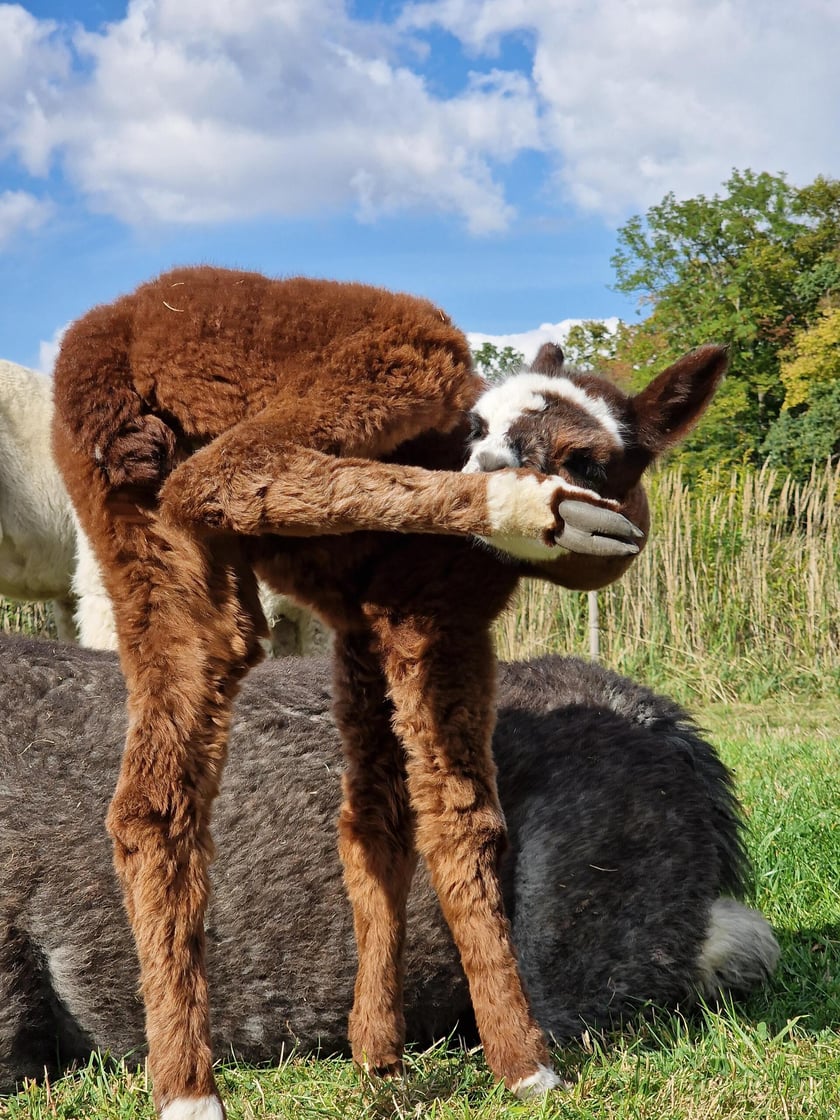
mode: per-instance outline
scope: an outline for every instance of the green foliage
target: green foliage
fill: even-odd
[[[563,344],[564,355],[567,363],[584,369],[597,369],[614,360],[616,355],[617,335],[601,320],[586,320],[571,327]]]
[[[680,454],[690,471],[716,463],[727,465],[760,461],[761,450],[786,401],[786,386],[782,376],[782,356],[790,347],[803,346],[808,332],[817,325],[822,308],[840,296],[840,181],[820,178],[805,188],[793,187],[783,176],[734,170],[722,194],[679,201],[671,193],[643,217],[635,216],[619,231],[618,248],[613,258],[619,292],[637,295],[648,317],[619,334],[612,365],[637,385],[690,348],[711,341],[729,344],[731,351],[730,373],[718,401]]]
[[[494,382],[504,379],[508,374],[517,370],[525,364],[524,355],[509,345],[501,349],[489,342],[485,342],[479,347],[472,350],[472,354],[475,368],[487,381]]]
[[[821,313],[813,324],[797,332],[790,346],[781,353],[780,377],[786,393],[780,414],[771,426],[760,448],[761,452],[773,466],[788,470],[798,478],[806,478],[813,466],[840,458],[840,307],[831,307],[826,298]]]
[[[807,404],[796,409],[783,411],[774,423],[761,447],[761,451],[770,465],[783,469],[800,479],[806,478],[815,466],[827,461],[836,462],[840,460],[840,377],[829,384],[817,384],[811,387]]]
[[[782,361],[780,374],[786,393],[783,405],[783,411],[808,402],[813,388],[840,381],[840,307],[825,307],[816,322],[805,330],[797,332],[789,349],[781,355]]]
[[[0,596],[0,633],[17,633],[55,638],[57,633],[51,604],[36,602],[19,602],[6,599]]]

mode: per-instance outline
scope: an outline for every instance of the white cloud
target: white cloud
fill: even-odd
[[[496,335],[492,335],[475,332],[466,332],[471,349],[478,349],[484,342],[489,342],[501,350],[508,346],[523,354],[526,363],[532,362],[542,344],[546,342],[553,342],[563,345],[571,328],[576,325],[580,325],[585,320],[575,319],[567,319],[554,323],[543,323],[539,327],[524,332]],[[617,329],[619,320],[616,316],[600,320],[611,333]]]
[[[66,323],[57,329],[51,340],[42,340],[39,344],[39,359],[38,368],[40,372],[51,375],[53,370],[63,337],[70,323]]]
[[[435,98],[420,75],[392,61],[394,32],[349,18],[342,0],[240,0],[235,6],[220,0],[193,6],[178,0],[132,0],[125,19],[96,33],[77,29],[72,39],[79,59],[72,80],[67,77],[65,52],[55,27],[20,16],[8,21],[15,51],[24,64],[17,69],[13,111],[2,123],[2,142],[35,174],[43,174],[51,158],[57,159],[94,207],[129,223],[166,222],[195,223],[272,214],[297,215],[356,207],[362,218],[415,207],[458,215],[477,233],[504,228],[512,214],[492,166],[539,142],[533,90],[527,77],[503,73],[485,75],[451,98]],[[28,81],[26,60],[51,80]]]
[[[39,21],[20,6],[0,3],[0,154],[14,153],[35,174],[45,174],[52,141],[49,135],[49,118],[57,109],[70,75],[71,57],[56,23],[48,20]]]
[[[840,5],[828,0],[594,0],[435,0],[405,5],[395,26],[351,18],[349,0],[211,0],[130,0],[126,16],[96,32],[36,18],[17,5],[0,4],[0,156],[17,160],[34,177],[59,167],[93,208],[131,224],[210,222],[270,215],[291,216],[353,210],[364,220],[408,210],[453,214],[476,233],[504,229],[514,214],[498,169],[523,151],[545,151],[554,167],[552,186],[561,200],[617,221],[674,191],[682,197],[717,189],[733,167],[788,172],[795,182],[809,182],[818,172],[840,175],[840,69],[836,62]],[[435,93],[423,70],[437,60],[422,36],[435,25],[456,35],[481,74],[458,73],[459,91],[450,95]],[[509,34],[528,41],[534,60],[517,73],[502,69],[501,45]]]
[[[840,41],[840,5],[826,0],[801,0],[795,5],[772,0],[593,0],[585,5],[573,0],[431,0],[406,7],[403,26],[421,28],[438,24],[457,36],[472,52],[493,54],[504,34],[527,34],[535,44],[533,75],[540,101],[545,144],[556,157],[557,180],[565,195],[584,208],[615,218],[658,201],[669,189],[682,197],[716,190],[734,167],[789,173],[794,182],[808,182],[819,173],[840,175],[840,68],[837,64],[837,46]]]
[[[37,229],[46,222],[53,212],[53,207],[50,202],[41,200],[24,191],[5,191],[0,194],[0,249],[21,233],[31,232]]]

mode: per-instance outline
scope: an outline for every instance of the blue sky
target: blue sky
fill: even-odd
[[[840,173],[840,5],[828,0],[599,0],[582,6],[574,0],[273,0],[136,0],[132,3],[43,0],[22,5],[0,4],[0,357],[48,369],[58,333],[71,319],[173,264],[207,261],[283,275],[301,273],[367,281],[426,295],[442,305],[467,331],[509,336],[570,318],[635,315],[634,303],[610,290],[617,226],[673,190],[680,197],[715,190],[734,167],[787,172],[795,183]]]

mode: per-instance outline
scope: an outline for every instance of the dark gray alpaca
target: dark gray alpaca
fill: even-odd
[[[740,904],[747,870],[739,811],[728,773],[688,717],[676,704],[601,668],[572,659],[551,657],[500,667],[499,715],[495,744],[500,792],[511,836],[503,871],[508,912],[537,1019],[558,1042],[637,1013],[648,1004],[671,1007],[730,988],[742,992],[764,980],[776,963],[778,948],[764,917]],[[103,822],[125,733],[123,680],[114,656],[38,640],[2,639],[0,654],[0,1088],[82,1058],[96,1046],[118,1055],[143,1046],[143,1025],[133,944],[120,899]],[[275,1059],[283,1046],[343,1051],[355,972],[354,937],[334,837],[342,756],[331,718],[326,662],[287,660],[263,664],[249,676],[238,703],[226,778],[213,818],[220,854],[214,869],[208,937],[216,1051],[255,1061]],[[410,904],[406,1009],[409,1040],[424,1043],[470,1026],[470,998],[452,944],[424,874],[418,871]]]

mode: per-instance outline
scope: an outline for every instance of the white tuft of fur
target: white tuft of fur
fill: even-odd
[[[568,551],[559,544],[548,544],[542,538],[556,524],[551,504],[560,485],[569,496],[579,495],[584,498],[597,497],[594,492],[571,484],[560,478],[540,479],[531,475],[517,475],[511,472],[502,471],[489,474],[487,482],[487,509],[491,532],[481,539],[499,551],[523,560],[538,561],[550,560]]]
[[[569,497],[577,495],[584,499],[597,499],[598,495],[593,491],[574,485],[559,477],[540,479],[533,475],[518,475],[511,472],[493,472],[487,479],[487,501],[488,517],[492,534],[532,537],[539,538],[540,534],[550,530],[555,522],[551,504],[560,486]]]
[[[714,998],[727,989],[746,992],[764,982],[773,972],[778,962],[780,949],[769,924],[761,913],[747,907],[733,899],[721,898],[713,903],[706,935],[697,960],[695,981],[702,995],[708,998]]]
[[[569,401],[590,414],[614,439],[619,449],[624,447],[622,426],[613,413],[608,402],[601,397],[589,393],[573,382],[565,378],[552,378],[550,387],[546,391],[546,396],[559,396]]]
[[[477,401],[474,410],[487,423],[487,434],[473,444],[470,457],[463,470],[469,473],[494,470],[521,465],[508,440],[508,434],[513,424],[525,414],[543,411],[550,397],[561,397],[585,411],[607,431],[619,448],[623,447],[622,430],[607,401],[586,391],[568,379],[536,373],[523,373],[514,375],[501,384],[486,391]]]
[[[540,1097],[563,1084],[560,1078],[553,1069],[547,1066],[540,1065],[535,1073],[514,1083],[510,1090],[521,1100]]]
[[[198,1098],[177,1098],[164,1106],[160,1114],[160,1120],[225,1120],[224,1110],[218,1096],[205,1096]]]
[[[510,534],[499,534],[491,537],[478,536],[477,539],[488,545],[495,551],[499,553],[503,560],[506,556],[512,562],[517,560],[538,563],[555,560],[559,557],[567,554],[570,550],[558,545],[548,545],[538,540]]]
[[[118,643],[112,603],[104,585],[101,569],[86,535],[74,512],[73,518],[76,532],[76,563],[72,578],[72,589],[77,601],[75,620],[80,643],[88,648],[112,651],[118,649]]]

